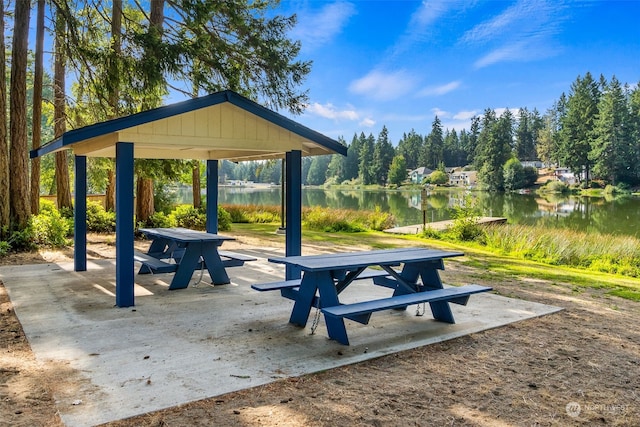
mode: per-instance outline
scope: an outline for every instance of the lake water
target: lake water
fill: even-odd
[[[533,194],[493,194],[481,192],[442,191],[442,190],[427,192],[427,222],[432,222],[450,219],[453,206],[463,205],[465,197],[471,197],[483,216],[506,217],[511,224],[541,224],[546,226],[593,232],[631,235],[640,237],[640,197],[625,197],[612,199],[581,197],[568,197],[553,195],[544,197]],[[374,210],[378,207],[393,214],[398,226],[417,224],[422,224],[421,191],[401,191],[327,190],[315,188],[305,188],[302,192],[303,206],[327,206],[333,208],[361,210]],[[219,204],[230,204],[280,205],[280,188],[257,188],[219,187]],[[182,203],[191,203],[191,196],[187,190],[179,195]]]

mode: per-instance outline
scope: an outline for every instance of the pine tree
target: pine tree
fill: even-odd
[[[373,162],[375,139],[371,133],[369,137],[365,137],[364,133],[361,133],[360,142],[359,171],[359,175],[362,185],[370,185],[374,183],[375,176],[373,168]]]
[[[406,168],[413,170],[420,166],[419,161],[420,153],[424,147],[424,142],[423,137],[418,134],[413,129],[407,134],[403,134],[403,138],[398,142],[397,153],[403,156],[406,163]]]
[[[345,165],[344,180],[353,180],[358,178],[360,157],[360,141],[355,133],[348,148],[346,162],[345,160]]]
[[[585,179],[589,179],[592,161],[588,158],[593,146],[593,128],[598,112],[597,106],[600,94],[598,84],[588,71],[584,78],[578,77],[571,87],[571,91],[566,102],[566,112],[561,119],[560,144],[560,159],[564,166],[569,167],[576,174],[585,174]]]
[[[389,169],[392,161],[395,154],[395,150],[388,138],[388,130],[384,125],[379,135],[374,148],[373,163],[373,170],[375,177],[375,182],[379,185],[383,185],[387,184]]]
[[[603,94],[598,105],[598,115],[595,121],[593,131],[594,137],[589,155],[589,159],[593,162],[593,175],[608,179],[614,185],[619,181],[624,180],[629,181],[633,157],[633,147],[629,130],[629,118],[625,94],[618,80],[613,76],[610,82],[605,85]]]

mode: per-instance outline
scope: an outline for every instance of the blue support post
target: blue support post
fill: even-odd
[[[218,213],[217,209],[218,203],[218,160],[207,160],[206,173],[206,184],[207,188],[206,193],[206,228],[207,232],[217,234],[218,230]]]
[[[86,271],[87,267],[87,244],[86,240],[87,230],[87,217],[86,213],[87,205],[87,163],[86,156],[81,156],[75,155],[75,189],[74,212],[74,271]]]
[[[117,142],[116,147],[116,307],[129,307],[134,305],[134,201],[134,147],[132,143]]]
[[[302,185],[301,175],[302,171],[301,151],[296,150],[286,153],[286,187],[285,191],[286,203],[286,256],[297,256],[301,255],[301,227],[302,199],[301,195]],[[299,268],[287,265],[286,268],[286,280],[297,279],[301,277],[301,272]]]

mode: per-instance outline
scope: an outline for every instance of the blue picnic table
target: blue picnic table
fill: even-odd
[[[147,253],[135,252],[134,259],[142,264],[138,274],[161,273],[175,272],[169,288],[170,290],[187,288],[193,274],[197,268],[206,268],[211,278],[213,284],[229,284],[230,280],[225,267],[241,266],[246,261],[253,261],[257,258],[241,254],[220,250],[219,248],[225,241],[234,240],[234,238],[217,234],[183,228],[140,228],[139,231],[152,241]]]
[[[283,297],[295,300],[289,322],[305,327],[312,307],[318,307],[323,312],[329,337],[345,345],[349,344],[344,321],[344,317],[363,324],[368,324],[372,312],[390,309],[405,309],[409,305],[429,302],[434,319],[448,323],[456,323],[448,303],[466,305],[470,295],[481,292],[491,291],[490,287],[471,285],[444,288],[437,270],[444,270],[444,258],[464,256],[464,253],[420,248],[402,248],[394,249],[317,255],[311,256],[293,256],[269,258],[270,262],[298,267],[304,275],[300,279],[258,284],[253,284],[253,288],[260,291],[280,290]],[[340,301],[339,296],[355,279],[371,278],[374,284],[393,289],[393,294],[387,298],[344,304]],[[371,266],[378,266],[380,270],[371,270]]]

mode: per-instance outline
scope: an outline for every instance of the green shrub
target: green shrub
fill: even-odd
[[[4,257],[4,256],[8,255],[11,249],[11,245],[6,241],[0,241],[0,257]]]
[[[231,229],[231,222],[232,224],[231,216],[222,206],[218,206],[217,210],[218,212],[218,230],[223,231],[227,231]]]
[[[152,228],[168,228],[176,226],[175,219],[172,215],[168,215],[163,212],[156,212],[147,220],[145,225]]]
[[[194,208],[192,205],[178,205],[170,215],[174,218],[175,224],[177,227],[181,227],[198,230],[204,230],[206,226],[206,214],[203,210]]]
[[[33,230],[30,224],[24,230],[12,232],[7,242],[8,242],[12,250],[17,251],[29,251],[38,248],[34,240]]]
[[[89,231],[107,233],[115,231],[116,218],[115,213],[111,211],[107,212],[101,203],[92,201],[88,201],[87,204],[87,230]]]
[[[480,212],[474,204],[473,199],[468,195],[464,200],[464,204],[461,206],[455,206],[452,213],[453,223],[446,233],[455,240],[466,241],[471,241],[476,240],[482,242],[484,241],[485,235],[484,229],[480,226],[479,222]]]
[[[543,192],[554,193],[565,193],[569,192],[569,188],[566,184],[561,181],[555,180],[551,181],[549,181],[542,187],[537,191]]]
[[[37,245],[44,246],[60,247],[68,245],[69,241],[67,237],[70,233],[71,227],[71,223],[69,219],[64,217],[57,211],[53,211],[31,217],[30,226],[32,230],[33,243]]]

